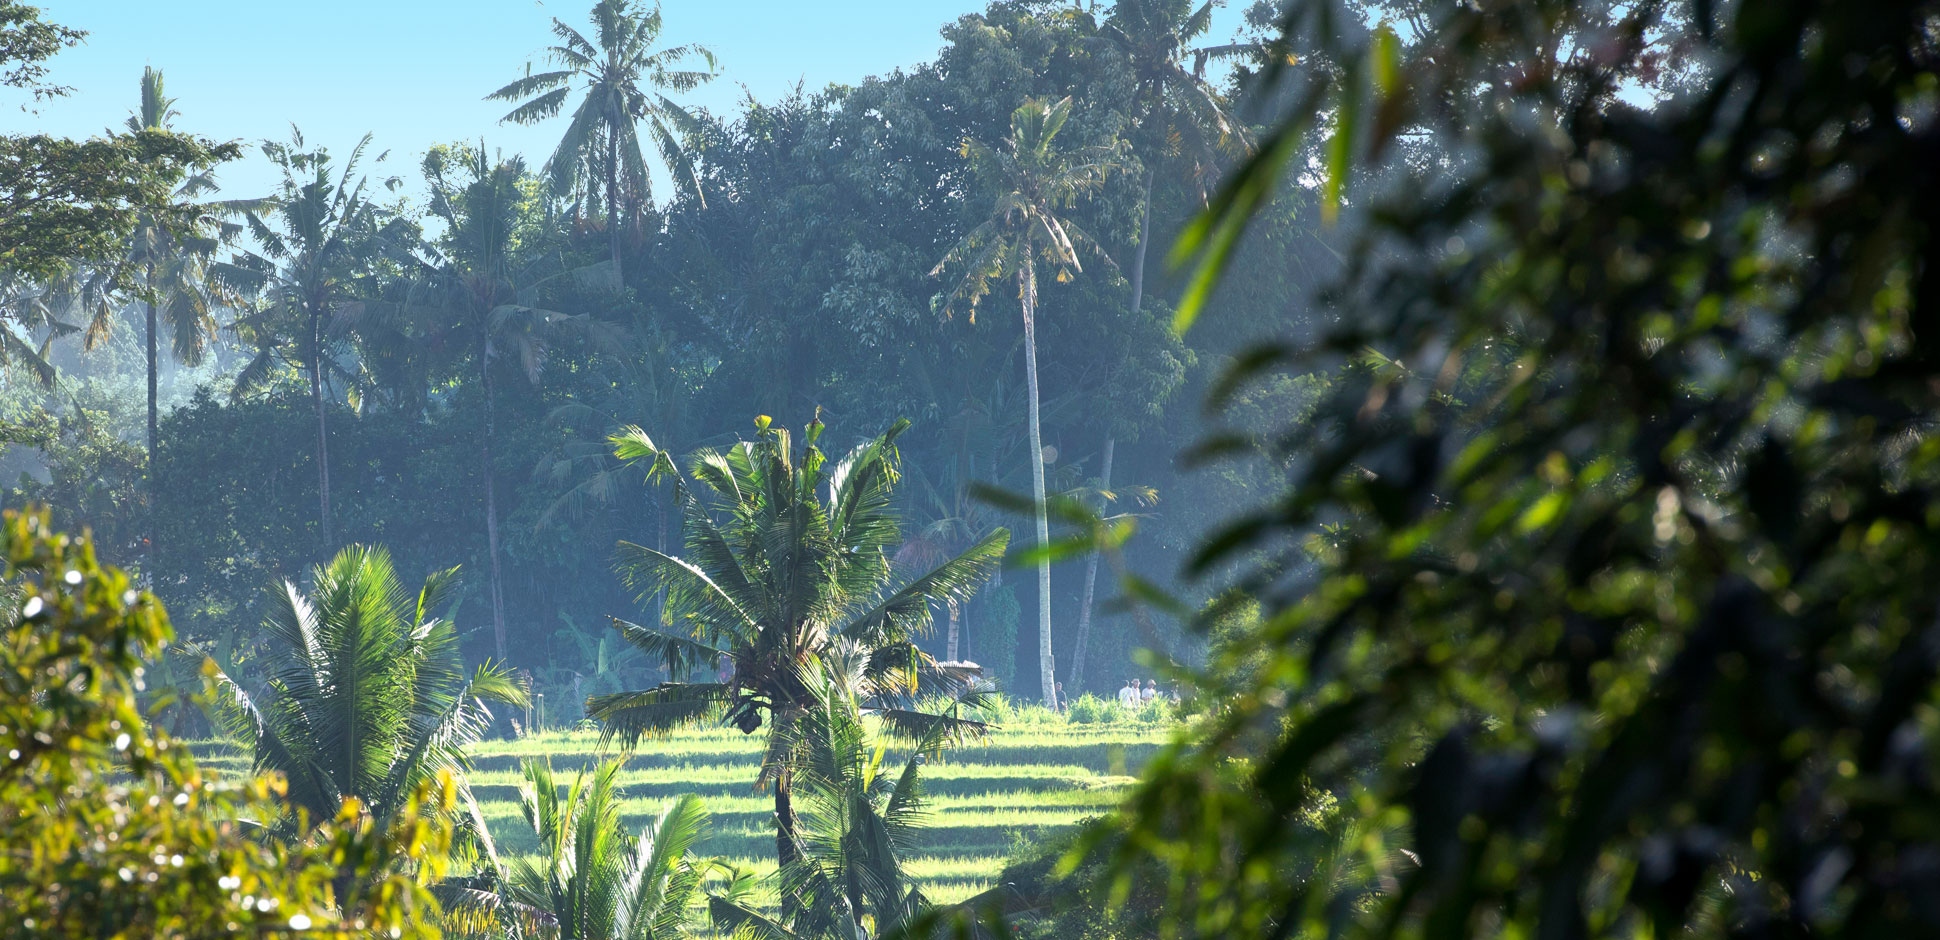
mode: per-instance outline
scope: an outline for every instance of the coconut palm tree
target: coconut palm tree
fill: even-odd
[[[204,167],[188,174],[165,205],[141,214],[119,265],[121,274],[133,282],[133,293],[145,308],[148,450],[152,457],[156,446],[158,415],[157,393],[160,332],[167,330],[172,354],[185,365],[198,365],[217,329],[213,311],[233,300],[222,284],[210,275],[209,266],[220,243],[237,229],[218,218],[225,206],[194,202],[217,189],[212,173]],[[174,99],[165,95],[163,73],[148,66],[142,75],[140,108],[124,125],[130,133],[169,129],[177,113]],[[85,335],[89,347],[103,338],[111,325],[106,317],[95,316]]]
[[[305,374],[316,420],[320,535],[324,547],[333,547],[326,387],[332,375],[343,372],[332,352],[340,337],[334,318],[354,299],[377,259],[395,253],[412,240],[400,222],[366,195],[367,180],[357,174],[370,135],[363,137],[336,175],[327,149],[307,149],[302,134],[294,129],[290,143],[263,142],[262,152],[282,173],[277,193],[243,210],[245,225],[258,247],[214,268],[223,285],[253,293],[253,307],[233,325],[239,338],[257,349],[234,381],[239,395],[267,381],[278,362],[292,364]]]
[[[689,854],[710,820],[698,796],[688,794],[670,803],[634,840],[621,824],[622,798],[615,781],[624,761],[606,760],[590,773],[580,770],[563,799],[548,760],[527,760],[522,764],[525,781],[519,791],[523,817],[538,838],[538,853],[511,862],[507,894],[517,904],[549,915],[557,936],[584,940],[675,940],[682,937],[704,876],[716,864]]]
[[[554,341],[570,331],[609,340],[598,321],[537,306],[541,292],[551,283],[574,278],[590,279],[606,265],[570,266],[556,252],[532,251],[520,241],[531,241],[529,178],[521,159],[493,162],[480,148],[433,148],[422,163],[432,213],[443,223],[444,233],[435,245],[428,245],[412,267],[412,276],[392,286],[393,298],[350,303],[344,309],[347,330],[361,338],[365,363],[384,357],[409,360],[421,348],[437,348],[469,355],[484,401],[478,457],[483,489],[495,651],[502,662],[508,656],[495,467],[497,379],[509,360],[530,383],[537,383]],[[424,387],[414,370],[406,370],[415,389]]]
[[[620,543],[619,573],[643,602],[664,587],[670,630],[615,620],[623,635],[683,680],[702,669],[712,681],[669,681],[650,689],[593,697],[586,712],[626,743],[691,724],[720,721],[751,734],[767,724],[769,745],[756,786],[774,786],[778,859],[784,866],[799,854],[791,796],[798,753],[797,721],[816,706],[832,669],[852,670],[856,697],[893,732],[913,737],[981,732],[981,723],[915,708],[919,682],[969,696],[967,678],[939,668],[914,642],[930,628],[933,604],[963,601],[994,571],[1008,545],[1008,532],[999,528],[941,565],[913,577],[895,577],[890,560],[901,534],[892,494],[899,474],[895,440],[908,425],[904,420],[833,461],[816,445],[824,426],[810,423],[797,451],[788,432],[761,417],[755,438],[722,451],[702,448],[687,461],[692,487],[676,471],[673,457],[637,427],[614,437],[616,457],[646,466],[649,479],[672,478],[685,521],[684,558],[628,542]]]
[[[1038,292],[1037,265],[1040,260],[1054,267],[1056,280],[1063,283],[1082,271],[1080,253],[1087,250],[1104,257],[1095,244],[1064,212],[1100,186],[1111,163],[1109,150],[1080,160],[1057,146],[1056,138],[1073,110],[1071,97],[1054,102],[1031,98],[1012,112],[1010,137],[998,148],[967,140],[964,146],[974,174],[997,193],[988,217],[954,245],[930,272],[935,277],[954,267],[963,270],[954,291],[942,302],[946,316],[965,308],[972,315],[993,284],[1008,278],[1016,281],[1024,329],[1031,465],[1038,548],[1048,548],[1049,539],[1037,361],[1036,324]],[[1055,689],[1050,624],[1050,562],[1047,555],[1038,561],[1039,668],[1042,701],[1051,705]]]
[[[218,247],[239,228],[219,217],[233,206],[196,202],[217,189],[211,169],[204,167],[189,171],[164,204],[140,213],[122,254],[99,281],[102,286],[121,283],[143,308],[146,376],[146,444],[149,457],[149,498],[151,519],[160,486],[157,461],[158,417],[159,335],[166,330],[172,355],[185,365],[198,365],[216,332],[215,311],[237,299],[210,270]],[[162,72],[148,66],[142,75],[140,108],[124,124],[129,132],[169,130],[175,116],[174,99],[165,95]],[[92,349],[109,335],[117,312],[104,296],[96,303],[84,334],[84,348]],[[155,533],[151,524],[146,526],[151,552]]]
[[[795,914],[784,923],[768,919],[733,898],[711,898],[709,911],[717,928],[732,934],[772,940],[845,940],[890,935],[930,905],[904,867],[928,811],[919,773],[923,758],[944,744],[936,736],[913,747],[898,772],[886,761],[887,743],[871,733],[857,701],[841,681],[830,681],[790,731],[801,758],[797,769],[800,821],[797,857],[775,873],[781,896],[795,899]]]
[[[598,185],[586,177],[590,169],[603,181],[606,222],[616,277],[621,265],[621,220],[651,202],[649,176],[638,129],[643,123],[666,170],[700,199],[698,175],[680,139],[699,126],[691,114],[665,94],[690,91],[713,78],[716,60],[708,49],[694,44],[654,48],[663,24],[659,5],[642,6],[631,0],[601,0],[591,9],[592,39],[555,18],[551,28],[562,43],[547,50],[557,70],[528,74],[488,95],[487,99],[519,102],[502,120],[531,125],[561,113],[576,83],[583,94],[547,167],[560,191],[580,192],[589,204],[598,198]],[[681,67],[692,56],[706,63],[706,72]]]
[[[1209,29],[1216,0],[1205,0],[1196,7],[1191,0],[1118,0],[1096,32],[1096,41],[1121,56],[1134,78],[1128,105],[1134,122],[1129,144],[1142,165],[1138,239],[1131,258],[1129,312],[1134,318],[1141,312],[1146,260],[1151,236],[1151,199],[1156,168],[1164,160],[1182,161],[1188,170],[1185,179],[1202,201],[1223,162],[1251,150],[1251,138],[1244,124],[1233,115],[1226,101],[1204,77],[1205,65],[1214,60],[1265,54],[1266,46],[1249,42],[1195,46]],[[1098,555],[1095,551],[1087,560],[1068,679],[1074,690],[1081,688],[1095,601]],[[1110,492],[1117,437],[1109,421],[1106,426],[1098,486],[1102,492]]]
[[[252,749],[257,770],[279,770],[288,781],[287,802],[318,820],[334,817],[345,797],[356,797],[371,816],[382,819],[396,810],[419,782],[442,770],[461,771],[467,766],[466,749],[480,738],[492,719],[486,703],[523,704],[525,694],[504,668],[488,664],[465,673],[453,624],[436,613],[452,601],[457,568],[430,575],[414,596],[402,590],[386,550],[353,544],[314,571],[309,595],[288,581],[273,589],[262,629],[272,641],[260,685],[248,689],[224,670],[216,673],[223,692],[218,711],[230,731]]]

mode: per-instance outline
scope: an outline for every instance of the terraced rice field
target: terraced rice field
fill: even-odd
[[[984,741],[968,743],[926,766],[923,774],[932,812],[910,867],[932,899],[947,903],[988,888],[1017,843],[1069,827],[1116,804],[1123,788],[1165,740],[1169,729],[1147,725],[1071,726],[1049,724],[995,730]],[[636,831],[672,797],[688,792],[702,796],[712,816],[710,833],[697,850],[766,873],[773,868],[772,797],[752,790],[764,739],[724,729],[685,731],[663,741],[644,742],[628,758],[620,779],[627,798],[625,824]],[[518,806],[519,760],[531,757],[547,757],[565,785],[575,769],[596,763],[604,754],[596,734],[548,732],[515,740],[485,742],[474,752],[472,786],[503,854],[534,851],[536,839],[521,818]],[[232,749],[206,742],[196,747],[204,762],[241,769],[247,760]]]

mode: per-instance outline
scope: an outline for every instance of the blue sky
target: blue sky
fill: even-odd
[[[293,121],[309,141],[346,152],[366,131],[373,133],[373,151],[392,151],[383,171],[415,181],[417,159],[429,144],[484,138],[489,147],[542,162],[563,127],[499,125],[507,105],[481,99],[514,77],[549,44],[552,17],[583,25],[590,0],[38,0],[47,20],[90,31],[85,44],[54,58],[52,80],[75,88],[74,94],[23,114],[20,95],[0,95],[0,131],[91,135],[122,121],[138,103],[139,77],[145,64],[164,69],[168,93],[178,99],[178,128],[222,140],[285,139]],[[833,82],[849,83],[932,59],[940,46],[939,27],[983,5],[981,0],[853,0],[849,2],[754,0],[663,0],[663,42],[707,44],[720,58],[721,76],[685,100],[719,113],[733,113],[747,91],[763,102],[780,98],[800,80],[811,90]],[[274,178],[258,156],[225,166],[220,176],[227,197],[265,194]],[[1237,11],[1226,9],[1214,36],[1228,35],[1239,25]]]

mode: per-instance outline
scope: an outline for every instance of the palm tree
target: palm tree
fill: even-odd
[[[632,217],[650,200],[649,176],[637,126],[643,122],[665,168],[704,203],[695,169],[679,138],[699,126],[691,114],[665,94],[687,92],[713,78],[716,61],[710,50],[694,44],[655,49],[662,23],[658,2],[644,8],[631,0],[600,0],[592,9],[593,39],[555,18],[551,28],[562,44],[550,47],[547,54],[558,70],[526,75],[488,95],[488,99],[519,102],[502,120],[530,124],[558,115],[577,82],[584,93],[547,167],[560,191],[581,192],[592,202],[599,190],[584,174],[593,169],[603,181],[606,221],[616,278],[621,272],[621,223],[623,206]],[[680,66],[692,55],[705,61],[708,71],[687,70]]]
[[[614,781],[624,761],[606,761],[590,773],[579,771],[562,803],[549,761],[529,759],[522,764],[525,782],[519,789],[523,816],[538,838],[539,852],[512,861],[508,894],[518,904],[551,915],[557,936],[583,940],[674,940],[681,937],[703,878],[715,863],[694,859],[689,852],[709,823],[700,798],[687,794],[671,804],[632,840],[621,825],[621,796]]]
[[[108,280],[126,283],[145,311],[146,405],[146,442],[149,459],[149,497],[151,518],[160,488],[156,456],[158,439],[159,334],[165,329],[169,335],[171,352],[178,361],[191,366],[199,364],[216,330],[215,310],[236,300],[233,295],[209,270],[217,248],[237,228],[217,218],[227,207],[195,201],[217,189],[212,173],[205,167],[190,171],[164,204],[140,213],[128,241]],[[173,99],[165,95],[162,72],[147,66],[142,77],[140,110],[125,121],[130,133],[168,129],[176,115]],[[84,335],[84,347],[91,349],[105,338],[112,328],[113,314],[108,303],[98,303]],[[152,554],[154,534],[152,522],[147,528]]]
[[[715,926],[733,934],[772,940],[842,940],[891,935],[930,905],[904,867],[928,811],[918,772],[925,755],[932,754],[945,742],[934,736],[912,748],[898,773],[886,766],[886,745],[869,732],[856,698],[838,681],[831,681],[794,727],[795,748],[802,756],[796,773],[801,822],[796,859],[775,873],[781,895],[797,900],[797,913],[784,924],[769,920],[734,898],[715,897],[709,903]]]
[[[212,175],[206,168],[190,173],[176,189],[168,205],[141,214],[120,267],[134,280],[134,292],[145,307],[148,451],[154,454],[157,434],[158,337],[163,327],[168,331],[172,354],[185,365],[198,365],[216,331],[214,310],[232,299],[222,285],[209,275],[208,266],[221,239],[232,233],[234,226],[223,226],[217,217],[222,206],[196,204],[192,201],[217,189]],[[148,66],[141,77],[141,109],[125,121],[128,131],[167,130],[178,113],[174,109],[175,99],[165,96],[162,72]],[[98,316],[87,332],[90,346],[104,335],[108,323]]]
[[[454,624],[435,613],[451,603],[457,568],[430,575],[414,597],[402,590],[386,550],[352,545],[315,570],[309,596],[287,581],[272,590],[263,629],[274,642],[260,689],[248,690],[224,671],[216,674],[225,693],[218,710],[229,731],[252,748],[256,769],[280,771],[288,781],[288,803],[316,820],[333,818],[346,797],[356,797],[370,815],[381,820],[395,811],[418,783],[443,770],[461,771],[467,766],[466,749],[480,738],[492,719],[486,702],[522,705],[526,695],[505,669],[487,663],[467,675],[460,661]]]
[[[373,263],[396,248],[403,238],[399,223],[364,194],[368,181],[355,175],[370,137],[365,135],[335,178],[327,149],[306,150],[302,134],[294,130],[290,143],[263,142],[262,152],[282,173],[278,193],[243,211],[246,227],[259,247],[215,268],[223,284],[255,293],[255,305],[234,327],[239,337],[258,350],[234,380],[239,395],[266,381],[278,361],[293,364],[306,375],[316,421],[320,533],[324,547],[333,546],[328,440],[326,384],[332,372],[341,372],[330,348],[338,337],[333,320],[356,297],[359,283],[369,276]]]
[[[478,459],[483,486],[495,650],[501,661],[508,657],[496,482],[496,380],[506,358],[515,362],[528,381],[536,383],[548,357],[551,341],[569,327],[604,337],[590,316],[573,316],[536,306],[540,291],[554,280],[586,275],[603,265],[571,268],[554,252],[521,258],[520,244],[531,200],[525,186],[529,178],[521,159],[492,163],[482,146],[476,150],[433,148],[422,163],[433,213],[445,226],[437,246],[427,246],[428,261],[419,262],[416,276],[403,283],[401,299],[350,304],[345,311],[349,329],[368,338],[367,346],[391,355],[413,344],[409,333],[423,331],[425,345],[469,351],[484,402]]]
[[[1151,235],[1151,199],[1155,172],[1161,159],[1184,160],[1190,171],[1187,178],[1202,200],[1223,159],[1243,154],[1251,145],[1245,126],[1232,115],[1227,104],[1203,75],[1208,61],[1262,53],[1266,48],[1256,42],[1193,46],[1209,29],[1216,0],[1205,0],[1195,9],[1191,0],[1118,0],[1096,34],[1102,42],[1122,56],[1134,78],[1129,105],[1134,121],[1131,147],[1143,166],[1139,212],[1140,229],[1131,264],[1129,313],[1135,318],[1141,312],[1146,259]],[[1079,615],[1068,678],[1074,690],[1081,688],[1095,598],[1099,555],[1094,551],[1087,560]],[[1099,479],[1099,489],[1109,494],[1116,443],[1115,431],[1107,420]]]
[[[1246,130],[1203,74],[1208,61],[1262,53],[1266,47],[1256,43],[1193,46],[1209,30],[1216,0],[1206,0],[1195,9],[1191,0],[1118,0],[1096,34],[1123,57],[1134,78],[1129,105],[1135,123],[1131,146],[1143,165],[1140,210],[1140,233],[1130,273],[1132,290],[1131,311],[1135,315],[1141,308],[1146,254],[1150,239],[1150,204],[1155,171],[1162,158],[1184,159],[1190,171],[1189,179],[1203,198],[1223,159],[1243,154],[1251,142]]]
[[[972,315],[992,284],[1009,277],[1016,280],[1024,328],[1031,464],[1037,541],[1042,550],[1049,542],[1036,344],[1037,264],[1040,258],[1056,269],[1056,279],[1063,283],[1082,271],[1079,254],[1085,248],[1101,255],[1094,242],[1063,213],[1101,185],[1110,164],[1105,157],[1080,161],[1056,147],[1056,137],[1073,111],[1071,97],[1052,102],[1030,98],[1011,114],[1011,134],[1000,149],[967,140],[964,147],[974,173],[998,194],[986,219],[955,244],[930,272],[936,277],[952,266],[964,269],[958,285],[944,303],[946,316],[966,306]],[[1055,688],[1050,625],[1050,562],[1047,555],[1038,561],[1039,669],[1043,701],[1050,706]]]
[[[646,465],[649,479],[674,478],[685,521],[685,558],[622,541],[619,572],[644,603],[659,587],[666,590],[667,617],[679,631],[615,621],[624,636],[683,680],[700,667],[717,674],[717,681],[668,681],[650,689],[593,697],[586,712],[630,746],[640,737],[716,720],[751,734],[768,724],[768,749],[756,786],[774,785],[778,860],[785,866],[798,855],[791,795],[798,754],[797,721],[816,705],[831,668],[855,665],[856,696],[895,732],[921,738],[942,729],[952,734],[982,731],[981,723],[915,709],[919,681],[941,682],[964,694],[969,678],[940,669],[914,642],[930,625],[933,605],[966,599],[996,568],[1008,544],[1008,532],[998,529],[946,562],[916,577],[894,578],[890,558],[899,539],[899,521],[891,501],[899,463],[894,441],[908,425],[905,420],[833,461],[816,444],[824,426],[818,420],[807,427],[801,450],[793,449],[790,434],[758,418],[756,438],[723,451],[701,449],[688,460],[689,475],[711,497],[705,500],[678,477],[673,458],[636,427],[614,437],[616,457]]]

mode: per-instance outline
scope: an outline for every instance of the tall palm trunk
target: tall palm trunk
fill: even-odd
[[[155,522],[159,499],[159,490],[157,454],[158,428],[158,315],[156,305],[152,300],[146,301],[146,377],[147,411],[146,415],[147,505],[145,511],[145,536],[147,541],[143,566],[152,580],[156,557],[156,527]],[[153,283],[153,270],[151,265],[149,281]]]
[[[1049,543],[1046,488],[1040,418],[1040,399],[1035,332],[1036,283],[1034,265],[1028,261],[1019,269],[1020,297],[1025,332],[1030,448],[1037,543],[1041,551]],[[1038,561],[1038,612],[1039,626],[1038,647],[1042,702],[1048,707],[1054,706],[1054,664],[1051,633],[1050,563],[1048,556]]]
[[[480,472],[483,478],[490,567],[490,591],[496,652],[501,663],[507,659],[507,650],[494,474],[495,458],[495,401],[490,364],[492,346],[488,337],[481,351],[480,362],[481,388],[484,396],[485,420]]]
[[[609,119],[607,138],[607,156],[605,168],[607,197],[607,220],[611,260],[614,266],[614,278],[617,283],[624,284],[623,275],[620,224],[621,217],[619,204],[617,167],[618,157],[617,137],[613,130],[613,125]]]
[[[1074,694],[1081,692],[1095,597],[1095,584],[1099,563],[1099,552],[1094,549],[1088,558],[1078,623],[1074,642],[1069,680]],[[1115,437],[1107,435],[1101,466],[1101,489],[1109,490],[1115,450]]]
[[[1081,691],[1095,596],[1095,585],[1099,562],[1095,550],[1088,560],[1082,594],[1082,602],[1074,647],[1069,681],[1075,694]],[[1140,208],[1140,233],[1132,264],[1130,313],[1135,319],[1141,310],[1145,264],[1150,235],[1151,197],[1154,178],[1153,170],[1148,169],[1144,175]],[[1116,438],[1108,429],[1101,471],[1101,488],[1109,489]]]
[[[319,472],[320,530],[325,553],[331,552],[334,545],[332,522],[326,410],[322,379],[323,368],[322,315],[313,308],[310,314],[310,355],[309,372],[310,392],[317,422],[317,459]]]
[[[1154,181],[1153,173],[1149,168],[1144,177],[1140,211],[1140,237],[1134,256],[1131,274],[1131,299],[1130,310],[1133,315],[1137,314],[1141,307],[1146,256],[1150,238],[1151,195]]]

